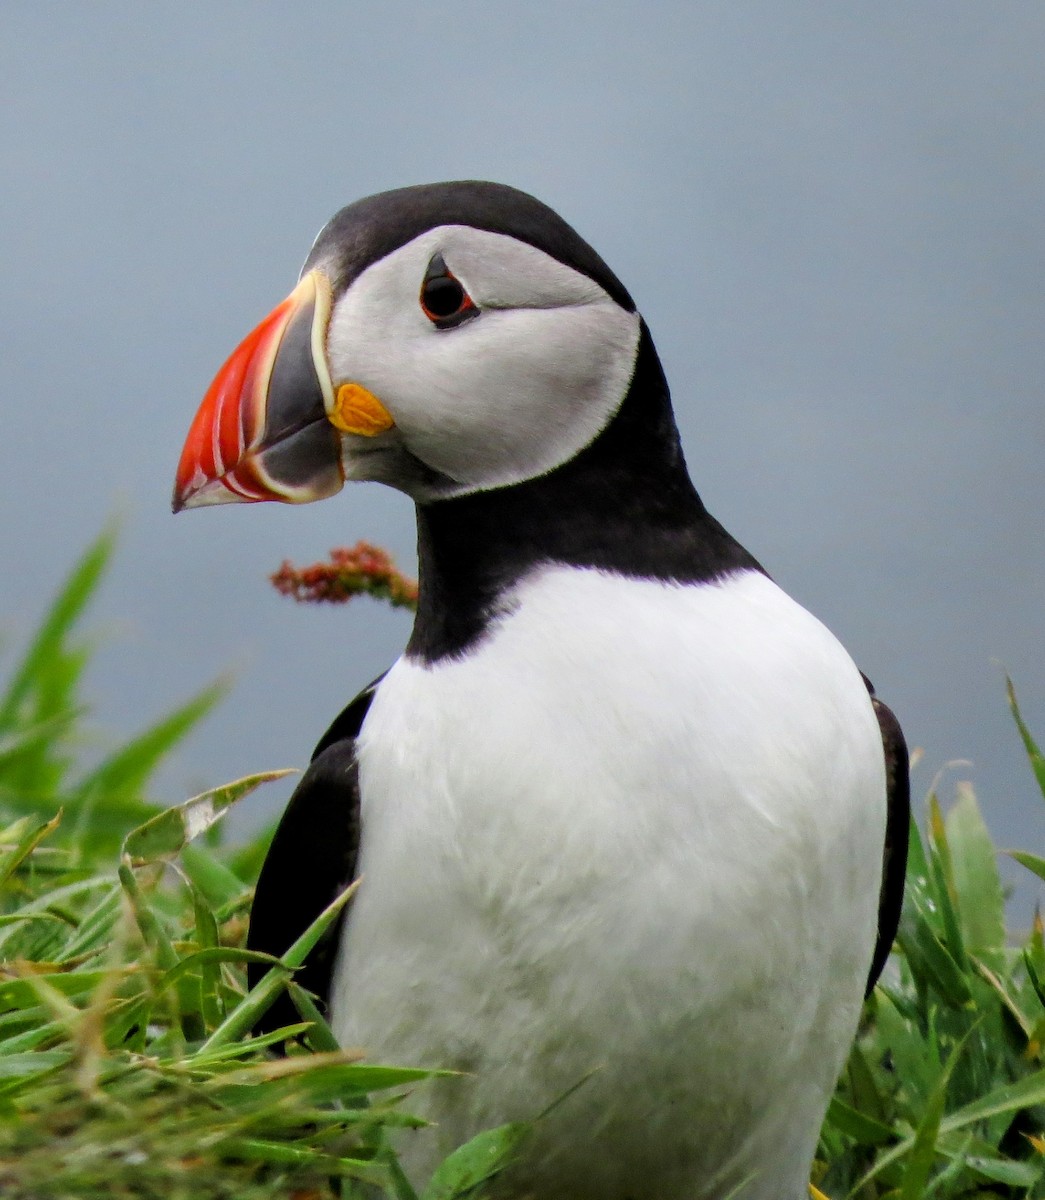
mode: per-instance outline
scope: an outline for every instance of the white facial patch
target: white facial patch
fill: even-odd
[[[637,314],[625,311],[597,283],[532,246],[508,236],[457,224],[433,228],[367,268],[337,301],[329,325],[327,352],[333,384],[358,383],[374,394],[391,413],[404,446],[422,462],[455,482],[454,495],[515,483],[544,474],[575,456],[602,430],[623,401],[634,367],[641,323]],[[418,300],[429,262],[438,253],[468,293],[480,314],[452,328],[439,329],[424,313]]]

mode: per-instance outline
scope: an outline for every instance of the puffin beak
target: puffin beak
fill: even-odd
[[[344,384],[336,394],[330,377],[325,345],[332,304],[330,281],[320,270],[306,274],[291,294],[247,336],[224,364],[208,390],[190,428],[178,466],[172,504],[173,511],[213,504],[272,500],[301,504],[331,496],[343,488],[342,432],[373,436],[394,425],[391,416],[369,392],[355,384]]]

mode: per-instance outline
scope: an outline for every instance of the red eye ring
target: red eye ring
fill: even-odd
[[[423,312],[438,328],[450,328],[478,312],[476,306],[463,286],[447,267],[441,255],[436,255],[431,261],[420,291],[419,301]]]

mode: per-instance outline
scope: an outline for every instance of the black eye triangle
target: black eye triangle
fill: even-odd
[[[437,253],[430,261],[421,287],[420,304],[426,316],[440,329],[451,328],[478,314],[478,310],[463,286],[450,271],[441,253]]]
[[[425,276],[425,282],[441,277],[449,275],[449,271],[442,253],[438,253],[433,256],[428,265]]]

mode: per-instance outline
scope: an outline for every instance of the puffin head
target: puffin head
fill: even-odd
[[[519,190],[487,182],[455,182],[398,189],[366,198],[340,211],[318,235],[294,290],[236,349],[213,381],[191,426],[178,468],[172,508],[267,500],[302,503],[334,495],[346,480],[378,480],[423,502],[499,488],[537,478],[568,462],[597,437],[621,406],[635,369],[642,322],[627,292],[596,252],[547,206]]]

